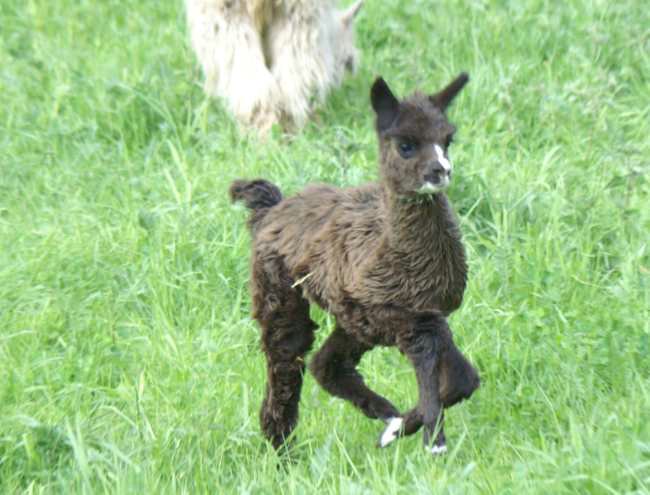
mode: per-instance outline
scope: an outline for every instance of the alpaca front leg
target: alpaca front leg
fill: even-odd
[[[350,335],[338,325],[334,331],[315,355],[310,364],[310,370],[320,385],[331,394],[349,401],[363,412],[367,417],[386,421],[390,424],[392,420],[399,417],[399,412],[391,402],[369,389],[364,382],[363,378],[356,368],[362,356],[369,348]]]
[[[477,371],[454,343],[450,329],[445,325],[438,334],[439,364],[435,372],[438,382],[440,401],[445,409],[449,408],[462,401],[469,398],[480,385],[480,379]],[[417,433],[423,425],[423,418],[417,406],[399,418],[399,422],[395,422],[388,426],[382,437],[381,446],[386,445],[400,436],[407,436]]]
[[[398,337],[398,346],[413,364],[416,374],[419,398],[416,409],[404,417],[402,428],[405,433],[417,431],[421,418],[421,423],[424,428],[423,439],[425,447],[434,455],[446,452],[446,443],[442,425],[443,421],[443,410],[436,371],[441,352],[441,343],[439,335],[439,331],[444,323],[444,318],[436,315],[432,315],[417,320],[414,329]]]

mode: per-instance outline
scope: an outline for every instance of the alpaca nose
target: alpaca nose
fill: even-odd
[[[442,178],[446,176],[448,172],[439,162],[435,162],[427,167],[424,176],[424,181],[433,184],[438,184],[441,182]]]

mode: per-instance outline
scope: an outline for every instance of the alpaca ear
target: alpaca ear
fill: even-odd
[[[456,77],[451,83],[438,93],[430,96],[430,99],[432,103],[443,111],[445,110],[469,80],[469,77],[467,73],[463,72]]]
[[[372,106],[377,116],[377,127],[379,131],[383,131],[389,128],[397,116],[399,107],[399,102],[393,94],[385,81],[379,76],[373,84],[371,91],[371,100]]]
[[[363,0],[358,0],[348,8],[341,13],[340,18],[344,26],[349,27],[351,26],[355,18],[363,5]]]

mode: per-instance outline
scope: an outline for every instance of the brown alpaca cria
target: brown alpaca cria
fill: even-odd
[[[464,73],[434,96],[417,93],[399,102],[381,77],[374,82],[371,94],[381,155],[380,182],[343,190],[325,185],[311,186],[292,198],[283,199],[278,188],[265,180],[235,181],[230,190],[232,201],[243,200],[253,213],[249,221],[252,233],[251,286],[253,313],[262,330],[262,344],[267,360],[268,383],[260,415],[262,430],[277,449],[296,427],[305,356],[313,344],[316,325],[309,319],[309,301],[317,304],[336,318],[336,328],[310,362],[310,370],[323,388],[333,395],[350,401],[370,418],[378,418],[388,423],[378,442],[383,447],[401,435],[412,434],[424,426],[424,444],[434,455],[447,449],[442,428],[442,409],[469,397],[479,385],[479,375],[454,344],[446,317],[460,306],[466,285],[467,265],[457,221],[443,191],[451,180],[451,165],[447,154],[455,129],[444,114],[447,107],[469,79]],[[393,404],[368,388],[356,368],[363,354],[377,345],[398,347],[415,367],[420,401],[414,409],[402,415]]]

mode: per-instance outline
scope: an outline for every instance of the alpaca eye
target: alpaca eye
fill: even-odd
[[[407,159],[412,158],[415,154],[417,150],[417,146],[414,142],[408,141],[403,141],[398,144],[398,149],[399,153],[402,158]]]

